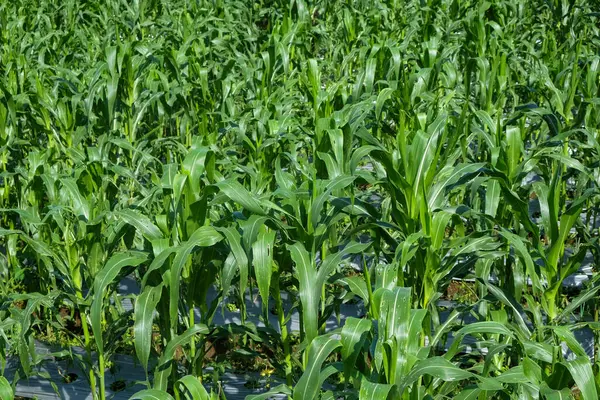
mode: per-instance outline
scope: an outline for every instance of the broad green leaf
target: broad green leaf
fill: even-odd
[[[582,399],[585,400],[598,399],[598,394],[591,364],[589,358],[587,356],[580,356],[571,361],[565,361],[564,364],[565,364],[578,387],[581,392]]]
[[[373,383],[363,378],[360,388],[359,396],[359,400],[383,400],[387,399],[389,394],[393,387],[393,385],[378,383]]]
[[[329,254],[321,264],[317,273],[317,278],[316,285],[320,291],[321,286],[325,283],[327,279],[339,265],[344,257],[349,254],[358,254],[366,250],[372,243],[361,243],[351,242],[345,246],[339,251],[337,253]]]
[[[478,388],[468,388],[461,391],[461,392],[454,396],[454,400],[478,400],[482,390]]]
[[[509,170],[509,176],[512,181],[516,175],[517,170],[517,166],[519,165],[523,145],[522,141],[521,132],[518,127],[506,127],[507,149],[507,158]]]
[[[262,225],[259,232],[257,240],[252,246],[254,271],[255,271],[256,279],[259,290],[261,296],[264,315],[267,315],[268,311],[269,290],[270,286],[273,269],[272,267],[275,238],[275,231],[270,230],[264,225]]]
[[[142,288],[144,288],[148,279],[153,271],[162,268],[165,263],[171,255],[177,252],[178,247],[168,247],[160,252],[151,262],[142,279]]]
[[[329,335],[327,336],[320,336],[316,338],[311,342],[308,355],[308,364],[303,374],[293,390],[293,400],[312,400],[316,399],[320,389],[319,381],[322,365],[326,358],[330,355],[332,351],[341,346],[341,342]]]
[[[366,145],[367,146],[362,146],[356,149],[352,154],[350,162],[350,169],[349,173],[353,175],[355,174],[357,167],[361,160],[370,154],[370,152],[375,151],[379,147]]]
[[[503,383],[511,383],[516,384],[529,382],[531,380],[525,375],[522,364],[507,370],[497,377],[497,380]]]
[[[62,178],[61,182],[72,203],[73,209],[76,215],[81,216],[87,221],[89,220],[90,216],[90,207],[89,203],[81,193],[79,189],[75,180],[71,178]]]
[[[173,397],[165,391],[161,390],[153,389],[147,389],[138,392],[131,397],[130,396],[130,400],[173,400]]]
[[[359,276],[352,276],[348,277],[341,278],[337,281],[348,286],[351,292],[360,297],[367,303],[369,301],[369,297],[367,288],[365,280]]]
[[[185,395],[187,399],[192,400],[210,400],[210,396],[198,378],[191,375],[186,375],[178,380],[177,383],[184,387],[186,392]]]
[[[540,394],[544,396],[544,399],[549,400],[572,400],[573,396],[569,388],[564,388],[560,390],[551,389],[544,381],[540,387]]]
[[[6,378],[2,376],[0,376],[0,398],[9,400],[13,399],[14,395],[12,387]]]
[[[433,357],[417,362],[408,375],[404,379],[401,388],[401,394],[406,387],[412,385],[416,380],[425,375],[428,375],[444,381],[453,381],[466,380],[472,378],[474,375],[470,372],[460,368],[442,357]]]
[[[125,222],[135,227],[144,237],[150,241],[157,239],[161,239],[163,235],[159,228],[145,215],[135,210],[131,209],[125,209],[116,213],[117,216]]]
[[[371,321],[367,319],[360,319],[352,317],[346,319],[341,333],[342,353],[342,357],[344,368],[344,374],[347,381],[354,371],[356,371],[355,365],[364,343],[366,339],[366,334],[371,330]]]
[[[152,339],[152,329],[154,314],[162,293],[163,285],[161,284],[154,287],[147,286],[137,298],[135,303],[134,318],[134,343],[136,354],[141,363],[142,367],[147,371]]]
[[[318,224],[321,217],[321,212],[327,199],[333,191],[341,189],[346,187],[352,183],[356,178],[356,176],[339,176],[328,183],[324,191],[316,198],[311,207],[311,219],[312,227],[316,228]]]
[[[236,261],[235,266],[238,267],[240,275],[240,292],[243,294],[246,290],[248,278],[248,259],[241,243],[242,238],[238,231],[233,227],[226,228],[215,228],[225,236],[230,247],[232,254]],[[226,296],[229,290],[229,287],[235,271],[229,270],[224,270],[221,279],[221,283],[223,288],[223,292]],[[228,264],[232,268],[234,264]]]
[[[170,296],[170,316],[171,328],[175,329],[178,317],[178,307],[180,294],[181,276],[184,267],[189,255],[193,252],[196,247],[210,247],[222,240],[222,236],[212,227],[208,226],[202,226],[195,231],[186,242],[182,243],[178,248],[171,267],[171,278],[169,290]]]
[[[600,284],[596,284],[594,287],[588,288],[584,290],[566,306],[559,316],[556,319],[556,321],[564,320],[567,316],[576,310],[582,305],[594,298],[600,289]]]
[[[240,222],[240,226],[243,232],[242,237],[243,247],[247,251],[249,256],[251,254],[250,250],[252,245],[256,240],[261,226],[264,225],[268,218],[256,215],[252,215],[247,221]]]
[[[463,336],[468,335],[485,333],[486,334],[499,334],[507,336],[513,338],[514,336],[511,330],[506,327],[507,326],[498,322],[490,321],[483,321],[481,322],[477,322],[471,323],[467,325],[462,328],[457,332],[456,336]]]
[[[499,288],[489,282],[485,282],[488,289],[493,295],[505,305],[511,308],[513,312],[512,314],[516,321],[522,333],[525,337],[529,337],[531,333],[523,317],[522,311],[522,307],[513,300],[515,299],[509,299],[505,293]]]
[[[211,151],[205,147],[200,147],[202,148],[191,149],[186,156],[182,164],[182,172],[188,176],[188,182],[196,199],[200,197],[200,183],[202,175],[204,174],[206,161],[207,157],[210,157]]]
[[[95,341],[100,353],[104,353],[104,343],[102,337],[102,313],[104,302],[103,300],[108,287],[116,278],[124,267],[137,266],[146,261],[147,257],[144,253],[136,252],[125,252],[116,254],[109,259],[103,268],[96,276],[94,282],[94,295],[91,307],[90,314],[91,323]]]
[[[217,185],[222,192],[233,201],[239,204],[253,214],[262,215],[267,215],[261,206],[261,204],[254,198],[256,197],[234,179],[229,179],[217,183]]]
[[[446,230],[448,223],[452,217],[451,213],[444,211],[438,211],[433,215],[431,227],[431,233],[432,247],[435,249],[439,249],[442,245],[446,234]],[[405,263],[402,265],[406,265]]]
[[[470,164],[460,164],[454,167],[434,185],[429,192],[428,199],[428,205],[430,210],[436,210],[434,209],[444,207],[443,200],[446,196],[446,190],[463,178],[476,172],[485,166],[481,163],[472,163]]]
[[[302,306],[302,311],[303,325],[308,342],[309,342],[318,336],[318,308],[320,292],[320,287],[318,294],[315,290],[317,280],[316,277],[317,275],[314,263],[309,254],[301,243],[297,242],[292,245],[287,245],[294,263],[299,282],[299,295]]]
[[[376,118],[380,119],[384,104],[392,95],[394,91],[390,88],[383,88],[378,95],[376,102],[375,112]]]
[[[500,203],[501,196],[500,195],[501,191],[500,186],[500,182],[495,179],[491,179],[486,183],[485,204],[485,213],[495,218],[497,211],[498,207]]]
[[[266,400],[270,399],[274,397],[274,395],[281,394],[291,397],[292,392],[288,386],[284,384],[277,386],[264,393],[255,395],[249,395],[245,397],[245,400]]]

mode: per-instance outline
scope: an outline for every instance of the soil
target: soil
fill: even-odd
[[[124,390],[126,387],[127,386],[125,381],[121,380],[116,380],[118,381],[113,382],[110,386],[111,391],[115,392],[119,392]]]
[[[74,373],[68,373],[63,376],[63,381],[68,384],[75,382],[78,379],[78,375]]]

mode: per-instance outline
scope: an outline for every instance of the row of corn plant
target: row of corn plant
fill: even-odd
[[[225,397],[218,375],[227,365],[275,375],[282,384],[251,397],[256,400],[279,394],[295,399],[485,399],[597,399],[600,388],[599,327],[600,93],[599,16],[591,3],[581,0],[550,0],[537,5],[523,0],[309,1],[170,0],[85,2],[16,0],[0,6],[0,399],[14,397],[18,383],[34,376],[50,379],[45,366],[66,357],[84,372],[93,400],[104,400],[114,395],[106,380],[116,355],[126,353],[139,361],[140,376],[131,399],[215,399]],[[566,285],[584,266],[587,280],[573,291]],[[123,278],[134,281],[139,290],[126,294],[118,287]],[[238,322],[220,325],[213,321],[226,311]],[[341,309],[357,308],[362,318],[344,316]],[[451,296],[457,285],[468,292],[461,299]],[[593,344],[578,342],[580,332],[588,332]],[[40,344],[50,344],[51,353],[41,352]]]

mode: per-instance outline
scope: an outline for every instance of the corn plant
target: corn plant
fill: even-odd
[[[110,398],[106,375],[121,352],[139,360],[141,390],[131,398],[223,399],[219,373],[232,370],[276,375],[281,384],[262,388],[256,399],[279,393],[294,399],[338,398],[353,399],[512,399],[598,398],[600,375],[599,277],[600,177],[598,14],[592,3],[581,0],[551,0],[535,4],[521,0],[333,1],[306,0],[245,2],[236,0],[100,2],[14,0],[0,6],[0,398],[19,396],[16,384],[32,376],[48,378],[43,366],[60,356],[83,368],[93,399]],[[135,282],[133,293],[122,293],[121,280]],[[593,343],[578,343],[584,332],[594,336]],[[220,326],[215,322],[220,314],[233,322]],[[52,346],[49,355],[39,351],[40,342]],[[363,318],[343,315],[350,308]]]

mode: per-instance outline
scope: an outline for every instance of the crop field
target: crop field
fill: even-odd
[[[600,4],[596,0],[0,0],[0,399],[173,400],[267,399],[322,400],[459,400],[600,399]]]

